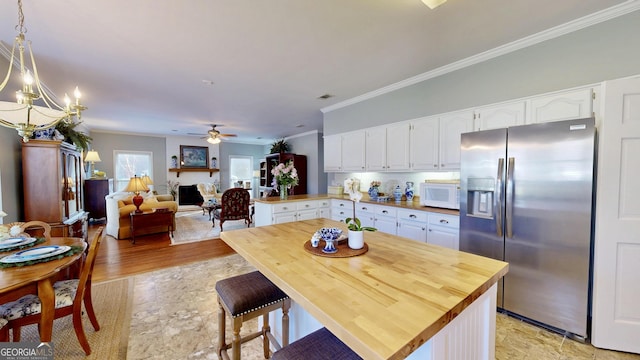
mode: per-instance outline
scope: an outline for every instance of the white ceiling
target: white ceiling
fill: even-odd
[[[323,129],[320,109],[409,78],[627,1],[619,0],[451,0],[432,11],[419,0],[150,0],[23,0],[27,40],[31,41],[42,81],[60,97],[79,85],[83,93],[83,102],[90,108],[83,115],[84,124],[92,130],[177,135],[192,133],[206,134],[210,123],[221,124],[220,132],[239,134],[237,141],[270,143],[273,139]],[[10,45],[16,35],[17,1],[3,0],[0,4],[0,41]],[[14,88],[0,94],[2,100],[12,100]],[[316,99],[327,92],[335,96],[327,100]],[[0,76],[4,76],[6,66],[2,63]],[[215,82],[209,86],[202,80]]]

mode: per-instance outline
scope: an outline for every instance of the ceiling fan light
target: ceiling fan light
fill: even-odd
[[[221,142],[220,138],[216,137],[209,137],[208,139],[207,137],[207,142],[211,143],[212,144],[219,144]]]
[[[421,1],[431,9],[434,9],[442,4],[448,0],[423,0]]]

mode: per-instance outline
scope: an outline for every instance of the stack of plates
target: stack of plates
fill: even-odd
[[[21,251],[15,253],[0,259],[0,263],[14,263],[31,261],[43,259],[50,257],[56,256],[66,252],[72,248],[68,246],[50,245],[52,246],[45,246],[37,247]]]
[[[0,250],[10,248],[26,245],[30,244],[36,241],[37,240],[36,238],[28,237],[14,237],[16,238],[11,238],[5,239],[0,241]]]

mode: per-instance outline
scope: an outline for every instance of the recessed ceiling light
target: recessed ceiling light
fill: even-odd
[[[296,125],[296,128],[300,128],[306,126],[303,124],[300,124]]]
[[[215,83],[213,82],[215,81],[204,79],[202,80],[201,80],[203,84],[211,86]]]
[[[329,93],[322,95],[317,98],[318,99],[325,100],[330,98],[334,96],[335,95],[327,94]]]

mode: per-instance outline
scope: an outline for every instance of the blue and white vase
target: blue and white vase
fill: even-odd
[[[413,187],[414,183],[409,181],[410,182],[406,182],[405,194],[407,202],[409,202],[413,201],[414,191]]]
[[[370,197],[371,200],[377,200],[378,198],[378,187],[370,187],[368,191],[368,193]]]
[[[402,199],[403,192],[399,185],[397,185],[393,192],[394,198],[396,202],[400,202]]]

